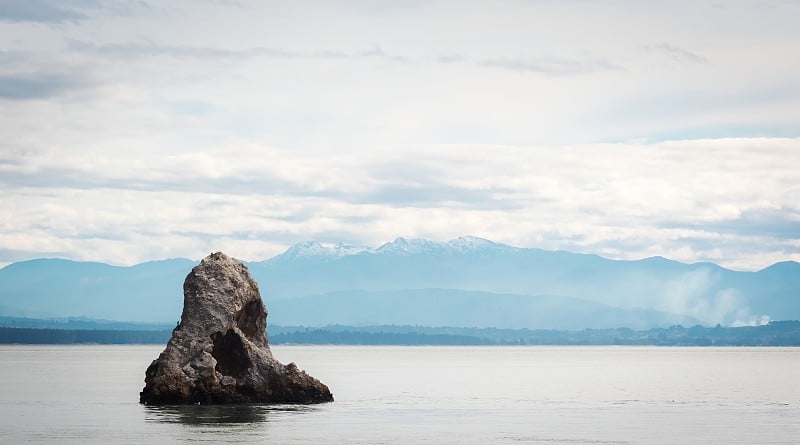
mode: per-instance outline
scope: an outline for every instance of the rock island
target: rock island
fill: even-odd
[[[147,367],[144,388],[140,394],[140,404],[198,404],[251,403],[319,403],[333,401],[333,397],[327,386],[298,368],[294,363],[282,364],[274,358],[269,348],[266,333],[267,312],[255,281],[244,264],[218,251],[208,256],[189,273],[184,283],[184,305],[180,323],[174,330],[165,350]]]

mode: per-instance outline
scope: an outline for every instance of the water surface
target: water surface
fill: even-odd
[[[0,346],[0,442],[162,443],[191,442],[230,443],[253,441],[260,443],[534,443],[684,444],[689,443],[796,443],[800,433],[800,348],[528,347],[398,347],[274,346],[273,351],[282,362],[293,361],[332,388],[335,403],[309,406],[212,406],[146,407],[137,403],[147,365],[160,353],[162,346]]]

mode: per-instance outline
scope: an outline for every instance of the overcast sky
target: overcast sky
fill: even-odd
[[[200,258],[218,249],[245,260],[264,260],[303,240],[337,241],[374,246],[401,236],[445,240],[469,234],[519,246],[596,253],[613,258],[635,259],[658,255],[686,262],[711,261],[736,269],[753,270],[800,256],[800,2],[486,1],[110,1],[0,0],[0,265],[44,256],[127,264],[169,257]]]

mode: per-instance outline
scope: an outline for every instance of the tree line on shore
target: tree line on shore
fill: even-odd
[[[270,326],[269,344],[393,345],[645,345],[668,346],[800,346],[800,321],[778,321],[760,326],[728,327],[676,326],[638,331],[626,328],[610,329],[554,330],[406,326],[380,326],[364,327],[344,326],[310,327]],[[171,336],[171,330],[95,329],[73,329],[39,328],[0,326],[0,344],[165,344]]]

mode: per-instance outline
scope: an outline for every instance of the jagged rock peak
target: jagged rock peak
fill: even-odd
[[[146,370],[145,386],[140,395],[140,403],[151,404],[212,403],[316,403],[332,401],[333,397],[327,386],[297,368],[296,364],[283,365],[274,358],[269,348],[266,335],[267,310],[262,301],[257,284],[243,263],[220,252],[209,255],[188,274],[184,283],[184,306],[180,324],[175,329],[164,351]]]

